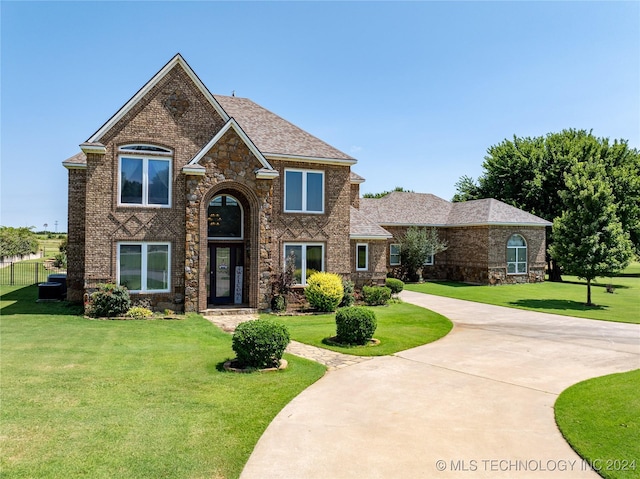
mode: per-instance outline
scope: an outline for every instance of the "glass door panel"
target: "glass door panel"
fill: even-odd
[[[229,298],[231,295],[231,248],[227,247],[217,247],[215,257],[215,297],[219,299],[224,298]]]

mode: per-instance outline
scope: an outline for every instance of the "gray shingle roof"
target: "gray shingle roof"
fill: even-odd
[[[495,199],[485,199],[456,203],[452,203],[436,196],[429,194],[401,192],[392,192],[385,197],[378,199],[360,198],[360,208],[363,213],[372,220],[383,226],[402,225],[443,226],[497,225],[503,224],[547,226],[552,224],[543,219]]]
[[[482,199],[464,202],[454,203],[448,221],[450,225],[492,224],[508,224],[531,225],[550,226],[552,223],[534,215],[495,199]]]
[[[287,155],[328,159],[353,160],[353,158],[248,99],[238,97],[214,95],[214,97],[229,116],[234,118],[260,151],[265,155]]]
[[[360,210],[373,220],[382,225],[428,225],[439,226],[446,225],[451,208],[451,203],[432,194],[401,192],[394,191],[379,199],[365,198],[360,198]]]
[[[350,207],[350,237],[354,239],[384,239],[393,237],[390,233],[366,216],[364,213],[353,207]]]

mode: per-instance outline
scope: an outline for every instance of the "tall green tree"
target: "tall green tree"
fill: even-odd
[[[610,186],[613,200],[618,209],[618,216],[624,231],[628,232],[637,250],[640,251],[640,151],[630,148],[625,140],[615,140],[612,144],[608,139],[595,137],[590,131],[568,129],[557,133],[551,133],[543,137],[527,138],[513,137],[489,148],[483,163],[483,172],[476,182],[464,175],[456,185],[457,191],[453,201],[464,201],[472,199],[495,198],[548,220],[553,221],[569,208],[562,195],[567,189],[566,176],[577,163],[594,162],[604,167],[602,179]],[[553,257],[547,255],[551,280],[561,281],[560,269]],[[549,227],[547,233],[547,241],[550,246],[554,241]]]
[[[26,255],[37,252],[38,248],[38,243],[36,235],[32,230],[33,227],[29,228],[25,227],[16,228],[12,227],[0,226],[0,257],[5,257],[21,255]]]
[[[628,233],[623,230],[622,224],[617,215],[618,208],[615,202],[612,187],[606,179],[606,169],[602,163],[584,162],[573,166],[570,173],[565,174],[566,189],[561,193],[566,209],[554,222],[553,231],[553,243],[550,248],[550,253],[567,273],[573,274],[587,281],[587,305],[593,305],[591,297],[591,282],[598,277],[608,276],[625,269],[633,255],[632,244]]]
[[[401,270],[403,279],[416,282],[419,278],[419,271],[427,261],[428,257],[446,250],[447,246],[446,242],[441,240],[436,229],[422,227],[412,226],[407,229],[404,235],[400,240],[400,244]]]

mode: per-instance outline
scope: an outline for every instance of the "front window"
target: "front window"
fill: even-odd
[[[128,145],[120,148],[119,167],[119,204],[160,207],[169,207],[171,194],[171,151],[163,148],[145,145]],[[152,157],[151,154],[164,157]]]
[[[228,239],[243,239],[243,210],[241,205],[236,198],[229,195],[220,195],[213,198],[209,204],[208,209],[208,238],[221,240]]]
[[[424,263],[423,264],[427,266],[432,265],[434,265],[434,256],[433,254],[429,254],[426,259]]]
[[[527,247],[525,239],[521,235],[515,234],[509,238],[507,245],[507,274],[527,274]]]
[[[356,270],[364,271],[368,270],[368,244],[356,244]]]
[[[389,256],[389,264],[392,266],[397,266],[401,264],[400,253],[400,244],[392,244],[390,245]]]
[[[166,243],[119,243],[118,248],[118,284],[126,287],[133,292],[169,292],[170,270],[170,245]]]
[[[285,173],[284,188],[285,192],[284,197],[284,212],[297,212],[320,213],[324,213],[324,172],[320,171],[300,170],[286,169]]]
[[[294,284],[306,285],[307,280],[314,272],[324,271],[324,244],[303,244],[284,244],[284,264],[293,252],[295,269],[294,278]]]

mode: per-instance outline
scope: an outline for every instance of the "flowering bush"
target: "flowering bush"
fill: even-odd
[[[335,311],[342,299],[344,294],[342,279],[338,274],[323,272],[318,272],[311,275],[307,281],[307,286],[305,290],[305,296],[311,305],[320,311],[327,312]]]

